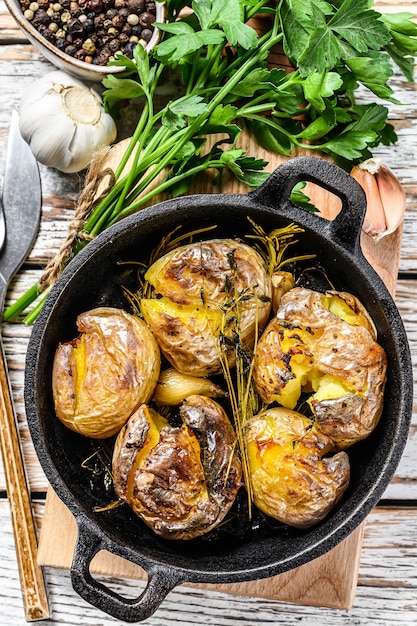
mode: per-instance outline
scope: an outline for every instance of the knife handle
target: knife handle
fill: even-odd
[[[26,621],[34,621],[48,619],[50,615],[46,590],[42,569],[37,562],[37,539],[28,486],[26,478],[15,413],[2,343],[0,338],[0,410],[1,444],[5,474],[7,494],[9,499],[15,542],[17,559],[20,577]]]

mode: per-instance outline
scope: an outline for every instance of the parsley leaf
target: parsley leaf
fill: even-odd
[[[194,0],[192,4],[193,9],[200,22],[202,29],[207,29],[214,25],[220,25],[224,30],[228,42],[233,46],[240,44],[243,48],[247,49],[256,47],[257,41],[257,32],[243,21],[244,17],[243,4],[238,0],[202,0]]]
[[[415,58],[417,51],[417,25],[412,20],[414,16],[411,13],[404,12],[396,14],[384,15],[381,18],[391,33],[392,40],[384,46],[386,51],[390,56],[394,62],[401,70],[407,79],[412,83],[414,79],[414,72]]]
[[[345,0],[339,9],[331,19],[328,24],[329,29],[336,33],[349,43],[353,48],[359,52],[365,52],[369,49],[373,49],[377,50],[390,40],[390,35],[388,30],[376,11],[368,9],[369,4],[369,0]]]
[[[326,104],[323,98],[328,98],[332,96],[336,90],[340,88],[343,82],[340,76],[337,72],[331,72],[325,71],[320,73],[314,72],[304,80],[302,83],[306,100],[312,103],[315,108],[319,111],[324,111],[326,107]]]
[[[285,53],[296,67],[298,59],[299,59],[308,46],[310,37],[317,27],[325,24],[325,16],[332,13],[332,6],[322,0],[315,2],[312,0],[282,0],[280,15],[281,19],[281,26],[284,36],[284,40],[283,45]]]
[[[393,98],[393,91],[390,86],[386,84],[389,79],[393,74],[392,66],[389,61],[388,55],[384,54],[380,54],[376,56],[353,57],[346,60],[346,64],[354,74],[356,79],[364,85],[377,96],[393,102],[400,103]]]
[[[309,40],[298,60],[300,74],[305,77],[315,71],[321,72],[336,66],[342,60],[372,50],[379,50],[382,45],[390,41],[390,33],[377,12],[368,9],[369,0],[344,0],[341,6],[332,16],[328,22],[322,20],[320,25],[311,32]]]
[[[374,105],[370,106],[356,107],[356,113],[359,114],[358,119],[350,124],[335,138],[328,141],[320,147],[324,150],[332,152],[346,159],[353,161],[362,157],[364,151],[378,139],[378,131],[384,127],[385,122],[387,115],[387,108],[381,105]]]
[[[267,172],[262,171],[268,162],[262,159],[257,159],[253,157],[246,156],[245,151],[236,149],[234,150],[229,150],[222,153],[220,160],[233,173],[237,179],[251,187],[257,187],[270,176]]]
[[[117,78],[115,75],[109,74],[103,79],[103,85],[107,88],[103,93],[103,99],[106,109],[112,111],[115,106],[122,100],[131,100],[144,95],[144,91],[141,85],[137,82],[131,79],[124,78],[126,79]]]
[[[201,30],[197,32],[188,24],[183,22],[172,24],[158,24],[159,28],[167,32],[176,33],[171,37],[162,41],[158,46],[154,53],[155,58],[166,64],[175,63],[181,61],[183,57],[199,50],[206,45],[221,44],[225,38],[225,34],[218,30]]]

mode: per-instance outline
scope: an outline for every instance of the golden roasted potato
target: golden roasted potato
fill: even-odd
[[[294,288],[283,296],[275,317],[266,328],[256,348],[253,376],[257,391],[266,404],[277,403],[291,409],[295,408],[302,392],[310,394],[308,401],[322,431],[334,440],[340,448],[345,448],[368,436],[376,426],[382,411],[387,362],[385,352],[377,342],[375,328],[363,306],[350,294],[332,291],[324,294],[303,288]]]
[[[248,245],[228,239],[220,239],[195,243],[179,247],[156,261],[147,271],[145,278],[153,287],[155,297],[141,300],[141,308],[144,319],[152,329],[162,351],[172,366],[182,373],[198,376],[204,376],[221,371],[220,352],[224,353],[230,365],[235,363],[235,350],[232,339],[238,334],[241,345],[245,348],[253,346],[256,327],[263,328],[269,316],[271,305],[271,279],[259,254]]]
[[[280,407],[268,409],[248,421],[245,429],[245,433],[253,500],[256,506],[264,513],[288,525],[300,528],[307,528],[323,520],[340,499],[348,485],[350,477],[350,468],[348,455],[345,451],[338,452],[332,456],[326,456],[334,449],[334,444],[330,438],[322,433],[313,421],[294,411]]]
[[[173,427],[154,410],[145,405],[140,406],[120,432],[116,441],[113,457],[113,475],[116,492],[119,498],[130,505],[134,512],[157,534],[167,539],[179,539],[188,540],[206,533],[220,523],[232,506],[241,483],[241,465],[236,451],[234,430],[225,412],[215,401],[200,395],[189,396],[179,410],[183,423],[182,427]]]
[[[69,428],[81,434],[94,438],[105,438],[116,434],[138,406],[151,398],[159,376],[160,368],[160,351],[151,331],[142,320],[121,310],[108,307],[102,307],[82,313],[77,319],[77,327],[80,333],[79,337],[67,343],[60,344],[56,351],[53,366],[52,381],[55,410],[58,418]]]

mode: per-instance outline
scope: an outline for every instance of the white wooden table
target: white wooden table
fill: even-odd
[[[155,615],[146,621],[149,626],[205,624],[220,626],[268,626],[272,624],[318,626],[327,623],[333,626],[417,624],[417,408],[415,408],[409,437],[403,457],[392,481],[379,504],[367,518],[356,599],[350,610],[338,610],[301,606],[279,602],[193,589],[179,588],[171,592]],[[396,301],[407,330],[414,364],[417,360],[417,108],[415,92],[417,88],[396,75],[395,90],[409,106],[390,106],[390,116],[399,136],[398,145],[379,149],[375,153],[394,171],[406,189],[407,201]],[[12,301],[37,279],[48,256],[56,251],[64,238],[75,200],[83,184],[83,176],[65,175],[41,166],[43,202],[43,213],[40,233],[30,257],[9,291],[8,301]],[[31,82],[53,68],[25,39],[0,0],[0,185],[3,177],[8,128],[12,108],[18,108],[22,92]],[[3,325],[3,339],[19,421],[21,438],[37,523],[41,527],[47,481],[39,465],[26,427],[23,400],[24,360],[30,329],[19,321]],[[0,477],[0,626],[21,626],[25,624],[5,482],[1,467]],[[49,623],[64,626],[106,626],[117,622],[86,603],[73,591],[67,571],[47,568],[45,572],[52,614]],[[390,3],[380,0],[377,4],[388,11],[409,10],[417,15],[417,1]],[[126,581],[111,581],[126,595],[137,596],[137,583]]]

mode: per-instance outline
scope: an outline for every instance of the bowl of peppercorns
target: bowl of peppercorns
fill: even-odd
[[[88,81],[100,81],[109,73],[115,74],[123,72],[125,68],[118,66],[109,66],[108,63],[120,53],[132,58],[135,45],[142,45],[148,52],[159,42],[160,32],[154,24],[165,20],[165,3],[149,0],[5,0],[8,9],[30,42],[38,48],[51,63],[62,70]]]

